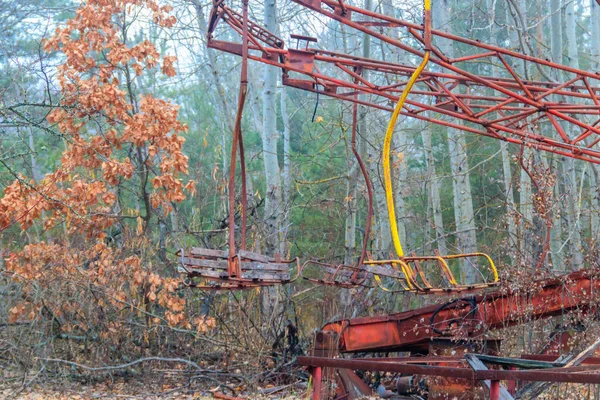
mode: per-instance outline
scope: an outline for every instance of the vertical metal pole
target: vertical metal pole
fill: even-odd
[[[248,40],[249,35],[248,4],[248,0],[243,0],[242,4],[243,22],[243,30],[242,63],[242,67],[240,83],[240,96],[238,108],[239,118],[239,122],[236,118],[236,127],[239,143],[241,174],[241,201],[242,205],[241,216],[241,242],[240,246],[242,250],[246,250],[247,211],[247,195],[246,170],[243,140],[241,126],[241,119],[247,92],[248,80]],[[238,267],[238,273],[241,273]]]
[[[232,140],[228,193],[229,209],[229,251],[228,272],[229,278],[241,278],[241,272],[240,261],[236,256],[235,231],[235,187],[236,165],[236,158],[238,147],[240,150],[240,158],[242,173],[242,248],[245,249],[246,241],[246,191],[245,162],[241,130],[242,116],[247,90],[248,81],[247,76],[248,42],[248,1],[244,0],[242,5],[243,7],[243,29],[242,62],[239,93],[238,98],[238,106]]]
[[[313,380],[313,389],[312,400],[320,400],[321,396],[322,382],[322,367],[314,367],[312,372]]]
[[[491,381],[490,390],[490,400],[499,400],[500,394],[500,381],[498,380],[493,380]]]

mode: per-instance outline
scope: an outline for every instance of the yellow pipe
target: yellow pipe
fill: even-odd
[[[421,63],[412,75],[403,92],[394,110],[386,131],[384,142],[383,155],[383,162],[384,178],[389,221],[394,247],[398,257],[403,258],[404,254],[398,232],[393,195],[393,189],[391,177],[390,157],[391,149],[391,143],[396,122],[408,95],[421,73],[428,63],[431,51],[427,50]],[[430,8],[430,0],[425,0],[425,9],[427,12]]]

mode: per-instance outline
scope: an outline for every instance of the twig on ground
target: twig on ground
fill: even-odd
[[[190,366],[198,370],[204,370],[199,365],[192,361],[180,358],[173,358],[151,357],[144,357],[129,363],[111,366],[99,367],[92,367],[74,362],[66,360],[49,358],[40,359],[40,360],[50,362],[61,363],[73,366],[93,372],[98,371],[117,370],[127,368],[141,363],[150,361],[171,362],[182,363]]]

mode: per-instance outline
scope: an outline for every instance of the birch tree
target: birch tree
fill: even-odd
[[[446,128],[453,184],[454,202],[454,211],[456,230],[457,248],[458,252],[468,253],[477,251],[476,231],[470,181],[469,165],[466,150],[466,140],[464,132],[451,128]],[[435,28],[452,34],[451,19],[453,4],[450,0],[441,0],[437,6],[433,8],[433,20]],[[467,263],[462,263],[462,272],[466,283],[474,283],[477,278],[477,271]],[[453,46],[451,41],[437,38],[437,45],[447,57],[453,58]]]
[[[429,191],[428,196],[433,216],[433,225],[438,251],[443,255],[448,254],[446,238],[444,228],[440,192],[440,180],[437,175],[436,171],[435,160],[432,147],[432,133],[430,124],[424,122],[421,132],[423,142],[426,165],[426,174],[429,185]]]
[[[576,187],[577,180],[575,166],[576,166],[574,158],[565,158],[562,163],[563,176],[566,195],[565,197],[566,203],[567,222],[569,230],[569,239],[571,258],[572,256],[571,265],[573,270],[580,270],[583,266],[582,244],[580,232],[579,219],[578,197]],[[579,69],[579,67],[576,32],[576,19],[574,2],[568,0],[565,5],[565,16],[566,36],[565,34],[567,52],[568,66]],[[572,136],[578,134],[573,130]],[[572,130],[575,127],[571,126]]]
[[[281,236],[283,205],[283,198],[277,146],[279,135],[276,125],[277,110],[276,99],[277,67],[265,65],[263,80],[263,123],[261,135],[262,139],[264,168],[266,185],[264,221],[266,225],[266,250],[271,255],[283,253]],[[266,0],[264,4],[264,26],[271,32],[278,32],[276,0]]]

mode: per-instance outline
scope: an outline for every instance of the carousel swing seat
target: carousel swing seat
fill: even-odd
[[[177,253],[180,259],[179,273],[187,274],[189,279],[200,278],[204,279],[203,287],[216,289],[245,288],[289,283],[293,280],[291,276],[290,265],[298,262],[297,259],[289,260],[283,260],[277,257],[270,257],[245,250],[238,250],[234,257],[230,257],[227,251],[192,247],[187,253],[181,248]]]

